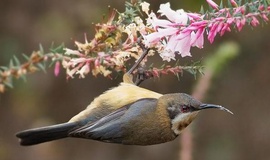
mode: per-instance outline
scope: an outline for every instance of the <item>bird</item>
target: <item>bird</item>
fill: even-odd
[[[120,85],[109,90],[94,99],[87,108],[72,118],[66,123],[44,127],[26,130],[18,133],[16,135],[20,140],[20,144],[24,146],[32,145],[63,138],[70,137],[83,138],[95,140],[112,143],[116,143],[130,145],[150,145],[163,143],[174,140],[195,118],[199,111],[211,108],[217,108],[232,113],[231,111],[219,105],[205,104],[184,93],[161,94],[135,85],[131,83],[123,82]]]
[[[123,82],[117,86],[106,91],[97,97],[82,111],[70,119],[68,122],[44,127],[31,129],[19,132],[15,135],[19,138],[20,145],[24,146],[28,146],[42,143],[69,137],[90,139],[104,142],[128,145],[139,145],[144,146],[164,143],[174,140],[195,118],[200,111],[206,109],[214,108],[226,111],[232,113],[231,111],[219,105],[209,104],[202,103],[186,93],[176,93],[162,94],[137,86],[133,81],[133,77],[131,73],[141,61],[138,61],[123,77]]]

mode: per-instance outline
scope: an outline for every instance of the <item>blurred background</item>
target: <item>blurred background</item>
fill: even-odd
[[[208,160],[263,160],[270,159],[269,149],[270,145],[270,73],[270,26],[264,24],[254,29],[246,26],[241,33],[231,32],[221,38],[218,36],[215,43],[211,45],[207,42],[203,50],[195,49],[191,50],[195,59],[207,56],[216,49],[219,44],[226,41],[234,41],[241,47],[240,55],[235,59],[215,77],[207,94],[204,102],[219,104],[225,106],[234,112],[233,116],[217,110],[209,110],[201,113],[191,126],[193,134],[193,159]],[[51,160],[62,159],[69,160],[78,159],[83,160],[89,159],[102,160],[106,159],[115,160],[156,159],[154,160],[170,159],[174,160],[178,159],[179,151],[186,147],[179,145],[180,137],[174,141],[163,144],[143,147],[139,146],[128,146],[103,143],[90,140],[76,139],[67,139],[30,147],[20,147],[15,135],[19,130],[65,122],[82,110],[97,96],[111,87],[115,86],[121,81],[121,77],[111,80],[101,77],[94,78],[90,76],[84,79],[77,79],[66,80],[64,69],[58,77],[54,77],[52,68],[45,73],[40,72],[27,76],[27,83],[20,80],[14,81],[15,89],[10,89],[0,96],[0,160],[7,160],[28,159]],[[90,39],[94,31],[92,23],[100,22],[103,15],[108,13],[107,5],[116,8],[120,11],[124,11],[124,0],[56,0],[0,0],[0,66],[7,65],[14,54],[19,58],[22,53],[29,54],[34,50],[38,50],[39,43],[48,49],[53,41],[56,45],[64,42],[67,47],[75,48],[73,40],[83,41],[85,32]],[[142,86],[160,93],[185,92],[191,94],[196,81],[193,76],[188,73],[184,73],[179,82],[176,77],[172,75],[144,82]],[[187,11],[199,11],[201,5],[205,4],[204,0],[170,0],[173,9],[183,8]],[[155,12],[161,3],[168,2],[159,0],[148,0]],[[191,58],[185,58],[182,63],[190,62]]]

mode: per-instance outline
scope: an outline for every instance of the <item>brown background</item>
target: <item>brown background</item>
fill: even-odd
[[[204,50],[192,49],[194,57],[207,57],[207,53],[213,51],[223,41],[231,40],[237,42],[241,49],[241,54],[221,73],[215,79],[205,101],[212,103],[221,104],[231,109],[235,114],[234,116],[218,111],[211,110],[201,113],[192,126],[194,137],[194,159],[207,160],[238,160],[242,159],[249,160],[263,160],[270,159],[269,149],[270,145],[270,89],[269,85],[270,81],[270,26],[265,24],[254,29],[247,27],[240,33],[228,33],[222,38],[218,37],[213,45],[206,44]],[[7,160],[25,159],[30,160],[45,160],[62,159],[69,160],[78,159],[82,160],[87,159],[104,160],[102,159],[119,160],[148,159],[177,159],[179,150],[184,146],[179,146],[179,138],[175,141],[164,144],[146,147],[109,144],[89,140],[73,139],[67,139],[44,144],[33,147],[20,147],[14,135],[17,131],[37,126],[41,126],[64,122],[87,106],[95,96],[97,96],[110,87],[115,86],[120,82],[121,77],[113,81],[101,77],[95,78],[89,76],[84,79],[65,80],[65,74],[63,70],[58,78],[53,76],[52,68],[45,74],[41,72],[29,76],[26,83],[21,80],[14,80],[14,88],[0,95],[0,159]],[[92,22],[96,23],[102,19],[102,15],[107,13],[108,4],[123,12],[124,0],[76,0],[60,0],[56,1],[50,0],[0,0],[0,65],[7,65],[13,55],[29,54],[38,47],[39,43],[43,44],[44,48],[49,48],[52,42],[59,44],[63,42],[70,48],[74,47],[73,40],[83,41],[83,34],[87,33],[90,38],[93,34]],[[191,93],[196,80],[186,72],[179,82],[175,76],[168,76],[153,80],[149,80],[142,85],[145,87],[162,93],[181,92]],[[200,6],[204,1],[190,1],[176,0],[171,2],[174,9],[181,8],[192,11],[200,10]],[[150,0],[152,6],[156,11],[159,4],[167,1]],[[191,61],[187,57],[186,61]]]

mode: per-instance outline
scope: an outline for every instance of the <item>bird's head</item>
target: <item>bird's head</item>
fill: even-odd
[[[226,111],[232,114],[234,114],[232,112],[225,108],[219,105],[209,104],[204,104],[190,96],[190,95],[182,93],[177,93],[173,94],[167,94],[161,97],[160,99],[164,104],[167,108],[168,114],[171,120],[172,128],[172,129],[176,135],[179,135],[184,128],[185,128],[193,121],[200,110],[214,108]]]

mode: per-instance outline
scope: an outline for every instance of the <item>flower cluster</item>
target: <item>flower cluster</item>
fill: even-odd
[[[208,39],[212,44],[217,34],[223,35],[226,31],[231,31],[231,28],[235,26],[240,32],[244,25],[249,24],[256,27],[259,23],[258,18],[262,18],[264,21],[268,21],[269,9],[268,3],[263,3],[260,0],[244,4],[237,3],[233,0],[230,1],[231,6],[227,8],[219,7],[216,3],[211,0],[206,0],[212,9],[212,12],[198,13],[192,13],[186,12],[182,9],[174,11],[170,7],[170,3],[162,4],[157,12],[159,15],[153,12],[149,13],[149,8],[150,4],[143,2],[136,4],[130,4],[130,7],[124,13],[120,13],[117,20],[115,19],[116,11],[113,11],[106,24],[96,24],[96,35],[89,43],[86,38],[85,43],[75,42],[78,48],[77,50],[66,49],[66,54],[75,56],[69,61],[61,63],[67,71],[67,75],[72,78],[75,73],[84,78],[91,70],[93,75],[101,74],[108,77],[113,71],[125,71],[126,67],[126,61],[132,57],[138,59],[142,52],[142,47],[138,44],[139,36],[142,39],[140,43],[151,50],[151,53],[159,53],[163,61],[168,61],[175,60],[175,55],[179,53],[182,57],[191,56],[190,49],[193,47],[203,48],[204,42],[204,33],[208,35]],[[147,15],[145,24],[141,17],[137,15],[135,8],[139,9]]]
[[[129,10],[124,13],[120,13],[118,19],[115,20],[116,11],[113,9],[107,23],[101,24],[97,24],[95,37],[89,42],[85,36],[85,43],[75,42],[78,49],[74,50],[65,47],[65,55],[74,57],[72,59],[62,62],[63,67],[66,68],[67,73],[68,77],[74,78],[74,74],[78,74],[82,79],[91,71],[94,76],[101,74],[106,77],[110,76],[113,71],[126,71],[126,61],[133,57],[137,60],[142,53],[142,49],[139,45],[139,35],[146,32],[144,29],[146,28],[144,24],[142,19],[138,16],[128,19],[127,15],[136,15]],[[125,21],[129,21],[129,23],[124,25]],[[144,5],[142,9],[145,9]],[[57,68],[54,70],[58,70]]]
[[[221,35],[234,29],[240,31],[247,24],[253,27],[258,26],[263,21],[269,21],[268,17],[270,12],[269,2],[266,0],[253,0],[242,2],[243,1],[228,0],[229,7],[223,7],[223,4],[217,5],[213,0],[206,0],[210,7],[210,11],[201,10],[200,13],[195,13],[187,12],[182,9],[176,10],[172,10],[169,3],[161,4],[159,10],[155,13],[149,9],[150,4],[139,0],[131,0],[131,2],[126,2],[126,10],[122,13],[112,9],[107,20],[102,23],[94,25],[96,33],[90,41],[85,35],[85,41],[81,42],[75,41],[76,49],[72,49],[61,46],[54,49],[51,49],[49,53],[45,53],[42,47],[39,51],[33,53],[30,57],[26,56],[26,62],[20,63],[16,57],[9,67],[0,67],[0,92],[4,91],[6,86],[12,86],[12,77],[19,78],[23,78],[26,74],[37,70],[38,69],[45,70],[46,66],[44,62],[51,60],[55,67],[54,71],[55,75],[59,74],[61,65],[65,69],[68,78],[72,78],[76,75],[83,78],[90,73],[95,76],[99,74],[109,78],[113,72],[126,72],[130,59],[136,60],[140,58],[144,51],[148,51],[146,56],[142,62],[142,66],[147,61],[147,57],[155,55],[160,55],[163,61],[167,61],[176,60],[176,53],[184,57],[191,56],[191,47],[203,48],[205,34],[207,38],[212,44],[217,34]],[[149,75],[158,77],[161,74],[172,73],[176,75],[184,69],[190,67],[178,65],[173,67],[171,66],[163,65],[167,67],[146,67],[146,71]],[[196,69],[200,71],[201,67],[192,67]]]
[[[49,60],[56,61],[59,59],[69,59],[69,57],[64,57],[61,53],[60,55],[60,51],[62,47],[58,48],[56,48],[56,50],[52,50],[53,53],[44,54],[43,51],[42,46],[40,46],[40,51],[35,51],[29,56],[24,55],[25,60],[27,61],[22,64],[21,64],[18,58],[14,56],[14,59],[11,60],[9,66],[7,67],[1,66],[0,69],[0,93],[5,91],[6,86],[7,86],[11,88],[13,87],[12,81],[13,83],[13,78],[21,78],[25,80],[26,80],[26,74],[33,73],[39,70],[41,70],[45,71],[45,65],[43,64]],[[53,52],[57,50],[57,52]]]
[[[145,44],[149,47],[153,47],[157,46],[156,48],[159,52],[162,59],[168,61],[175,60],[175,53],[179,54],[183,57],[187,56],[191,56],[190,50],[192,46],[193,47],[203,48],[204,40],[204,33],[207,33],[207,36],[208,39],[212,44],[217,34],[223,35],[227,31],[231,31],[231,27],[236,27],[240,32],[244,25],[249,24],[254,27],[260,24],[258,18],[260,18],[264,21],[268,21],[268,17],[270,10],[269,4],[264,1],[255,1],[241,5],[240,2],[238,3],[233,0],[230,0],[231,7],[227,8],[223,8],[219,7],[216,3],[211,0],[207,0],[208,4],[213,8],[212,12],[200,13],[189,13],[182,10],[177,10],[175,11],[170,8],[170,3],[161,4],[158,12],[161,16],[165,16],[166,19],[157,18],[156,14],[154,13],[149,14],[148,21],[149,25],[155,30],[153,32],[144,36]]]

